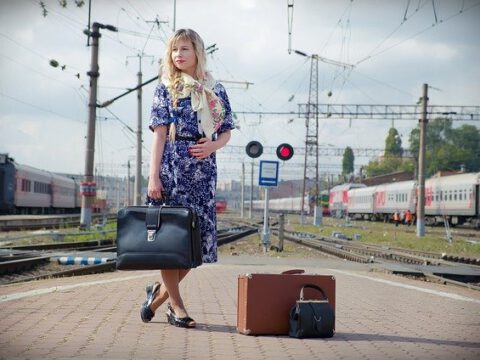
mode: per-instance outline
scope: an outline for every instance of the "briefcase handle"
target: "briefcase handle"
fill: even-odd
[[[152,203],[155,201],[161,201],[163,202],[159,205],[162,206],[167,205],[169,202],[169,197],[167,192],[166,191],[162,191],[161,193],[161,197],[160,199],[156,199],[150,198],[147,194],[146,197],[145,204],[149,206],[160,206],[158,205],[153,205]]]
[[[292,270],[288,270],[281,273],[282,274],[289,274],[287,275],[296,274],[302,274],[306,271],[302,269],[290,269]]]
[[[328,301],[328,298],[325,293],[323,289],[316,285],[312,284],[306,284],[301,288],[300,295],[300,301],[303,301],[304,299],[304,289],[307,288],[311,288],[319,291],[323,295],[324,299]]]

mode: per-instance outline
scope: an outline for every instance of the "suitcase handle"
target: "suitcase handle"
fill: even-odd
[[[306,271],[302,269],[290,269],[292,270],[288,270],[281,273],[282,274],[286,274],[290,275],[297,274],[302,274]]]

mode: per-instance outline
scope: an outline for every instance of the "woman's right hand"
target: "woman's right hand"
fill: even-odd
[[[149,180],[148,187],[148,195],[150,198],[158,200],[162,198],[162,192],[164,192],[164,188],[162,183],[159,177],[155,177],[153,179],[152,176]]]

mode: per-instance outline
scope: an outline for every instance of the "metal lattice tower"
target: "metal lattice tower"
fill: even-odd
[[[315,187],[314,200],[316,205],[319,193],[318,152],[318,67],[318,56],[314,55],[311,55],[310,87],[309,90],[309,100],[307,104],[305,113],[306,123],[305,154],[303,183],[302,194],[306,193],[307,178],[315,179]],[[302,196],[301,204],[302,214],[302,222],[303,220],[304,196]]]

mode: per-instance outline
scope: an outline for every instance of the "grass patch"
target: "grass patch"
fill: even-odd
[[[81,242],[95,240],[116,239],[116,219],[113,220],[109,221],[101,228],[95,228],[93,225],[89,231],[79,231],[78,227],[64,228],[32,231],[12,232],[8,233],[0,238],[0,246],[12,246],[47,244],[62,242]]]
[[[340,232],[351,238],[356,234],[360,235],[360,242],[366,244],[373,244],[383,246],[395,247],[430,252],[442,253],[470,257],[476,257],[480,256],[480,232],[475,233],[471,230],[459,229],[452,229],[453,239],[452,243],[449,243],[446,237],[445,229],[441,227],[426,227],[426,233],[424,237],[420,238],[416,236],[416,229],[415,224],[409,227],[405,225],[400,225],[396,228],[394,224],[380,222],[358,221],[353,221],[347,224],[344,220],[329,218],[323,218],[323,224],[320,228],[312,225],[302,225],[298,223],[298,217],[291,217],[287,229],[293,231],[307,232],[317,234],[324,236],[331,236],[333,232]],[[465,237],[462,233],[467,231],[472,232],[472,236]]]

